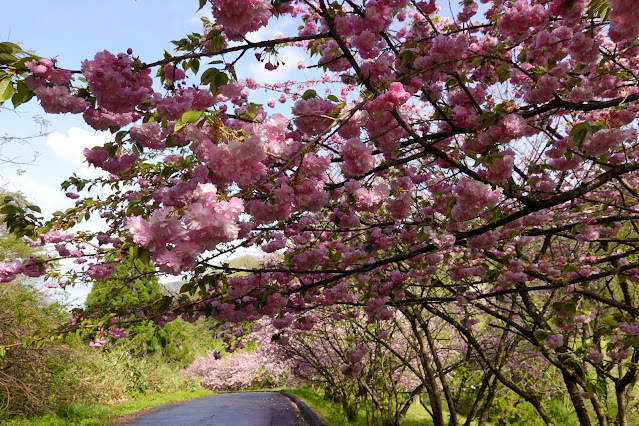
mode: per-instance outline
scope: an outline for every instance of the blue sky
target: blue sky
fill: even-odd
[[[97,51],[125,52],[129,47],[142,61],[152,62],[162,57],[164,50],[172,51],[171,40],[179,39],[192,32],[202,32],[201,16],[209,13],[209,5],[197,14],[198,1],[154,0],[114,0],[103,2],[88,2],[84,0],[31,0],[12,3],[10,19],[0,29],[0,41],[9,41],[21,44],[24,49],[33,49],[38,55],[57,59],[59,66],[69,69],[79,69],[82,60],[93,57]],[[93,131],[80,117],[71,115],[48,115],[43,113],[37,101],[33,100],[13,111],[9,101],[0,111],[0,136],[24,137],[38,134],[40,127],[33,120],[39,115],[49,121],[49,136],[29,139],[28,143],[11,142],[0,145],[0,156],[14,158],[19,161],[30,160],[36,152],[40,156],[28,165],[0,164],[0,186],[13,191],[20,190],[47,214],[70,207],[74,203],[65,197],[59,185],[75,172],[82,177],[95,177],[97,170],[87,167],[82,154],[82,148],[100,145],[109,140],[109,135]],[[308,71],[297,71],[297,62],[304,59],[303,52],[286,47],[279,52],[286,65],[273,72],[267,71],[248,54],[238,65],[237,73],[241,78],[251,77],[260,82],[273,82],[291,79],[302,81],[307,79]],[[288,35],[294,33],[300,22],[288,18],[270,22],[269,26],[247,36],[250,41],[257,41],[271,38],[279,31]],[[82,297],[88,290],[75,289],[73,297]],[[266,93],[260,101],[265,102],[268,96],[279,97]],[[451,0],[453,9],[457,9],[457,0]]]
[[[197,1],[184,2],[140,0],[115,0],[104,2],[32,0],[12,3],[12,19],[0,31],[0,40],[19,43],[26,49],[32,49],[41,56],[56,58],[60,66],[69,69],[79,69],[81,61],[104,49],[114,52],[126,51],[130,47],[143,60],[151,61],[161,56],[164,49],[170,49],[170,40],[180,38],[187,33],[201,30],[201,23],[195,13]],[[43,208],[48,211],[50,206],[57,205],[64,199],[54,200],[55,196],[48,191],[51,186],[56,187],[77,168],[83,159],[72,153],[88,145],[96,145],[105,139],[86,126],[80,117],[69,115],[45,115],[35,100],[14,111],[0,110],[0,133],[12,136],[30,136],[38,133],[39,128],[33,121],[34,116],[40,115],[50,122],[49,131],[56,132],[53,137],[32,139],[29,145],[2,146],[2,152],[12,157],[29,159],[34,151],[41,155],[34,164],[21,167],[25,172],[16,180],[14,165],[0,167],[1,183],[8,184],[11,189],[21,189],[36,202],[43,198]],[[69,130],[74,127],[86,130],[86,134],[76,130],[70,137]],[[43,192],[37,190],[37,182],[43,183]],[[80,138],[86,138],[85,143],[81,143]]]
[[[104,49],[114,52],[126,51],[129,47],[146,62],[161,57],[163,50],[171,48],[170,40],[182,38],[187,33],[201,30],[201,22],[196,14],[197,1],[186,2],[147,0],[113,0],[106,2],[32,0],[12,3],[11,18],[0,31],[0,41],[9,41],[21,44],[24,49],[31,49],[41,56],[56,58],[62,68],[79,69],[81,61]],[[32,117],[41,116],[50,122],[48,137],[30,139],[28,143],[8,143],[1,147],[3,156],[29,161],[36,152],[40,155],[33,163],[19,167],[13,164],[0,165],[0,185],[11,190],[20,190],[35,203],[41,206],[45,214],[71,207],[74,203],[65,197],[59,185],[74,172],[84,177],[95,175],[96,171],[85,166],[81,148],[105,143],[109,136],[97,133],[84,124],[81,118],[70,115],[45,115],[35,100],[14,110],[0,109],[0,135],[24,137],[38,134],[39,128]],[[80,303],[90,290],[83,285],[71,290],[69,302]]]
[[[33,0],[13,3],[11,21],[0,29],[0,41],[9,41],[21,44],[24,49],[32,49],[38,55],[57,59],[59,66],[69,69],[79,69],[82,60],[93,57],[97,51],[108,50],[115,53],[132,48],[135,56],[139,56],[142,61],[151,62],[161,58],[164,50],[172,51],[171,40],[179,39],[192,32],[201,32],[202,26],[199,16],[210,13],[208,7],[197,13],[198,1],[138,0],[114,0],[107,2]],[[96,176],[97,170],[87,167],[82,154],[82,148],[99,145],[109,140],[109,136],[89,128],[80,117],[71,115],[50,115],[43,113],[37,101],[33,100],[15,110],[0,108],[0,136],[26,137],[37,134],[40,128],[33,119],[39,115],[49,121],[49,136],[29,139],[28,143],[11,142],[0,146],[0,155],[21,161],[30,160],[36,152],[39,156],[34,162],[24,165],[0,164],[0,185],[9,190],[19,190],[42,208],[45,215],[71,207],[74,203],[63,195],[59,185],[74,173],[84,177]],[[264,82],[274,82],[281,79],[305,77],[296,68],[297,61],[303,58],[298,51],[282,51],[287,66],[270,73],[251,58],[238,66],[238,75]],[[273,23],[248,37],[254,41],[273,37],[276,31],[289,32],[299,25],[290,19]],[[72,300],[81,301],[88,292],[87,288],[72,289]]]
[[[79,70],[82,60],[93,57],[97,51],[106,50],[116,53],[132,48],[142,61],[151,62],[161,58],[165,49],[172,51],[171,40],[179,39],[192,32],[201,32],[202,27],[199,16],[208,13],[208,6],[196,14],[198,1],[136,0],[116,0],[104,2],[33,0],[12,5],[13,20],[0,31],[0,40],[19,43],[26,49],[32,49],[41,56],[56,58],[60,67]],[[83,166],[82,149],[103,143],[109,137],[91,130],[78,115],[47,115],[42,112],[36,100],[14,110],[0,109],[0,135],[23,137],[38,134],[39,128],[32,117],[41,116],[50,122],[49,129],[52,134],[48,137],[31,139],[28,144],[6,144],[0,148],[4,156],[21,160],[30,160],[35,152],[40,156],[34,163],[18,167],[12,164],[0,165],[0,184],[12,190],[21,190],[49,213],[70,205],[58,189],[61,182],[76,172],[86,177],[94,175],[94,171]],[[289,52],[286,57],[287,67],[271,73],[253,63],[243,62],[238,68],[238,75],[254,77],[260,81],[272,82],[297,72],[294,65],[303,57],[298,53]],[[297,25],[290,20],[280,21],[251,35],[249,39],[256,40],[271,37],[274,33]],[[15,172],[19,169],[24,171],[19,175]]]
[[[41,56],[56,58],[62,68],[79,69],[82,60],[93,57],[97,51],[106,50],[116,53],[132,48],[142,61],[151,62],[161,58],[165,49],[172,51],[171,40],[179,39],[192,32],[202,32],[200,16],[208,13],[209,6],[197,13],[198,1],[138,0],[115,0],[104,2],[34,0],[15,3],[12,7],[12,20],[0,32],[0,41],[10,41],[21,44],[25,49],[32,49]],[[15,144],[2,146],[2,153],[8,157],[27,160],[37,151],[41,156],[31,165],[20,167],[26,172],[16,177],[16,167],[10,164],[0,167],[0,183],[14,190],[20,188],[35,201],[42,199],[44,211],[59,210],[49,187],[56,186],[71,174],[84,159],[76,154],[85,146],[94,146],[104,141],[104,136],[97,134],[84,123],[81,117],[69,115],[47,115],[42,112],[36,100],[14,110],[0,109],[0,135],[17,136],[30,136],[38,133],[39,128],[32,118],[39,115],[50,121],[49,131],[58,133],[52,137],[32,139],[28,145]],[[301,54],[288,52],[287,66],[271,73],[253,63],[243,62],[238,68],[238,75],[271,82],[297,71],[295,66]],[[298,25],[290,20],[273,23],[249,37],[253,41],[273,36],[275,32],[293,28]],[[31,179],[47,185],[41,192]],[[70,128],[77,128],[73,135],[69,135]]]

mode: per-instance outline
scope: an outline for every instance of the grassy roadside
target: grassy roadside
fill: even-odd
[[[343,412],[341,405],[322,396],[308,389],[298,389],[284,388],[282,390],[298,397],[310,408],[317,414],[325,425],[330,426],[367,426],[368,424],[364,410],[360,410],[358,417],[356,422],[349,422]],[[407,415],[401,425],[406,426],[418,426],[416,425],[427,426],[432,425],[432,420],[425,410],[421,406],[414,404],[409,410]]]
[[[59,409],[57,413],[45,415],[33,418],[18,418],[6,421],[0,422],[0,426],[57,426],[80,425],[100,425],[123,424],[127,417],[133,413],[158,405],[173,402],[181,401],[214,394],[214,392],[206,390],[198,390],[186,392],[176,392],[161,394],[142,395],[135,399],[111,405],[104,405],[70,404]]]

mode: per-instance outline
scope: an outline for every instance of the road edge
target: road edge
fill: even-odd
[[[281,390],[280,389],[279,393],[293,402],[298,408],[300,412],[306,421],[310,426],[325,426],[324,424],[315,412],[311,409],[302,401],[296,396]]]
[[[213,396],[218,393],[214,393],[210,395],[204,395],[196,396],[184,399],[170,401],[164,402],[160,404],[148,406],[129,413],[123,414],[113,418],[107,419],[108,423],[107,422],[108,426],[127,426],[135,421],[140,417],[150,413],[150,412],[163,406],[178,404],[190,401],[195,399]]]

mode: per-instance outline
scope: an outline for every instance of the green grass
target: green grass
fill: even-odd
[[[165,394],[154,394],[140,397],[134,400],[121,403],[114,405],[109,408],[115,417],[125,415],[150,407],[170,402],[181,401],[214,394],[214,392],[207,390],[195,390],[197,391],[181,392],[176,392]]]
[[[104,405],[70,404],[59,408],[55,414],[49,414],[32,418],[18,418],[0,422],[1,426],[50,426],[87,425],[108,425],[118,418],[147,408],[166,403],[185,400],[215,394],[211,391],[205,390],[198,390],[187,392],[176,392],[164,394],[153,394],[140,396],[133,400],[110,405]]]
[[[323,423],[329,426],[366,425],[365,416],[361,417],[361,412],[357,423],[352,423],[348,421],[344,415],[340,404],[329,400],[322,396],[308,389],[293,389],[285,388],[284,391],[298,397],[319,416]]]
[[[319,416],[323,423],[329,426],[368,426],[365,412],[362,408],[359,413],[356,422],[349,422],[343,412],[341,405],[324,397],[308,389],[283,389],[283,390],[298,397]],[[428,426],[432,425],[432,419],[421,405],[417,404],[413,404],[410,408],[406,417],[401,424],[404,426]]]
[[[365,410],[361,408],[356,422],[349,422],[344,415],[341,405],[318,394],[309,389],[281,389],[298,397],[316,413],[327,426],[368,426]],[[508,411],[505,406],[513,403],[509,400],[505,400],[495,403],[495,409],[506,414],[504,419],[498,424],[519,425],[539,425],[543,423],[533,408],[522,404],[515,409],[511,404]],[[563,400],[557,398],[546,402],[546,407],[557,424],[568,426],[579,425],[576,416],[563,405]],[[401,426],[432,426],[433,422],[431,417],[425,409],[419,403],[414,403],[409,409],[405,419],[401,422]],[[458,415],[458,423],[463,424],[467,419],[462,415]],[[444,415],[447,424],[448,411]],[[472,424],[476,425],[477,421],[473,420]],[[495,423],[487,422],[488,426]],[[634,425],[639,423],[629,423]]]

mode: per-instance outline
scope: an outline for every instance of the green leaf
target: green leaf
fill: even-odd
[[[450,88],[458,86],[458,80],[454,77],[450,77],[445,84],[447,88]]]
[[[0,53],[0,64],[11,64],[17,61],[17,59],[14,55],[7,53]]]
[[[188,111],[183,114],[177,122],[174,129],[174,133],[178,133],[183,129],[190,124],[196,123],[203,115],[205,113],[201,111]]]
[[[483,127],[485,129],[497,124],[501,118],[500,114],[492,111],[490,111],[480,115],[476,120],[481,121],[482,125],[482,129]]]
[[[507,64],[503,64],[499,66],[498,66],[495,71],[500,83],[504,83],[506,81],[510,78],[510,68]]]
[[[276,17],[279,16],[282,3],[282,0],[272,0],[272,2],[271,3],[276,13]]]
[[[139,258],[145,266],[149,266],[151,261],[151,253],[147,250],[142,250],[139,256]]]
[[[211,69],[208,69],[202,74],[201,79],[201,83],[205,85],[207,85],[213,82],[220,71],[218,69],[214,68],[209,68]]]
[[[11,80],[10,78],[6,78],[0,81],[0,104],[4,103],[7,100],[13,96],[14,90],[12,83],[11,85]]]
[[[329,95],[327,98],[327,99],[335,102],[339,102],[339,99],[334,95]]]
[[[140,250],[139,246],[135,245],[132,245],[129,249],[129,258],[132,262],[133,261],[138,258],[140,254]]]
[[[13,47],[10,46],[9,43],[3,42],[4,43],[0,43],[0,53],[5,53],[9,54],[13,53]]]
[[[27,86],[23,81],[19,80],[16,85],[16,91],[12,98],[12,101],[14,108],[30,100],[35,94],[30,90],[29,90]]]
[[[401,61],[401,66],[405,68],[408,66],[406,65],[412,65],[417,57],[417,53],[411,50],[406,50],[402,52],[396,57]]]
[[[196,283],[189,282],[187,283],[182,285],[182,287],[180,287],[180,293],[184,293],[188,292],[192,289],[195,284]]]
[[[548,332],[544,330],[540,329],[539,329],[534,332],[534,337],[539,340],[543,340],[548,336]]]
[[[590,19],[598,17],[603,21],[605,21],[608,19],[610,11],[610,7],[607,0],[592,0],[589,5],[589,11],[588,16]]]
[[[216,88],[216,89],[221,86],[225,85],[229,82],[229,78],[228,75],[222,72],[219,72],[215,77],[214,81]]]
[[[187,112],[183,113],[178,122],[186,122],[191,124],[196,122],[201,118],[204,113],[201,111],[185,111]]]
[[[311,89],[308,90],[303,93],[302,98],[302,99],[306,100],[317,97],[317,93],[315,90]]]

